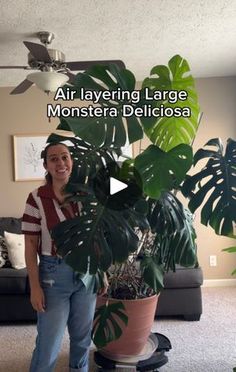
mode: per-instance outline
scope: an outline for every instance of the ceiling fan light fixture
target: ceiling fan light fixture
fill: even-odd
[[[54,92],[60,87],[64,85],[69,79],[69,77],[64,74],[52,71],[48,71],[44,72],[45,71],[42,71],[38,72],[32,73],[27,76],[27,80],[28,80],[34,83],[37,87],[45,92]]]

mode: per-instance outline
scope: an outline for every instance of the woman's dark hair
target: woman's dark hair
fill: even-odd
[[[70,154],[70,151],[67,145],[63,143],[59,142],[53,142],[48,144],[47,144],[43,151],[41,153],[41,158],[43,159],[43,163],[46,164],[47,164],[47,159],[48,149],[53,146],[62,145],[66,147]],[[51,177],[50,173],[46,172],[45,177],[46,183],[48,183],[52,184],[52,175]]]

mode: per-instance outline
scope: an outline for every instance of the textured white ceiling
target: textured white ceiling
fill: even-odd
[[[27,50],[21,41],[26,40],[34,42],[39,42],[35,36],[36,32],[44,30],[55,32],[56,37],[52,44],[53,48],[58,49],[65,53],[67,61],[73,61],[103,59],[121,59],[136,76],[138,81],[149,75],[151,67],[157,64],[166,64],[174,54],[179,54],[186,58],[190,64],[194,77],[225,76],[236,75],[236,0],[110,0],[0,0],[1,17],[0,28],[0,65],[27,65]],[[28,72],[23,70],[0,70],[0,86],[16,86],[25,78]]]

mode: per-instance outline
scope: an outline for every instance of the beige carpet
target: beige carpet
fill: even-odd
[[[172,350],[168,353],[169,363],[160,369],[161,372],[233,372],[233,367],[236,367],[236,287],[232,288],[225,288],[203,288],[203,313],[200,322],[188,322],[177,320],[161,320],[154,323],[153,330],[164,334],[171,340],[172,346]]]
[[[172,345],[172,349],[168,354],[169,361],[167,365],[160,368],[160,372],[231,372],[236,365],[236,288],[203,288],[203,301],[204,311],[200,322],[188,322],[178,319],[163,319],[155,321],[153,327],[153,331],[159,332],[165,334],[171,341]],[[36,333],[34,325],[0,325],[0,372],[27,372],[34,343]],[[65,335],[62,350],[57,365],[56,372],[67,372],[68,348],[68,335]],[[91,350],[91,362],[90,371],[95,372],[96,369],[92,362],[93,358],[93,350]]]

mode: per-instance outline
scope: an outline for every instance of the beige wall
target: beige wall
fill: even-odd
[[[25,200],[29,192],[40,184],[40,182],[13,182],[13,159],[12,134],[24,134],[49,133],[55,129],[58,123],[58,119],[53,119],[49,124],[46,114],[46,104],[53,101],[53,95],[49,97],[34,87],[29,90],[24,94],[15,96],[8,95],[12,88],[0,88],[1,123],[0,128],[1,170],[0,195],[1,195],[0,212],[0,216],[21,216],[23,211]],[[229,137],[236,138],[236,77],[218,78],[201,79],[197,80],[197,86],[203,117],[194,146],[195,150],[206,143],[208,139],[220,136],[224,142]],[[205,279],[216,279],[231,278],[230,272],[236,267],[236,255],[221,252],[222,249],[233,244],[232,240],[215,235],[211,228],[206,228],[199,223],[199,213],[196,213],[196,228],[198,237],[197,241],[198,245],[199,259],[201,266],[203,267]],[[209,267],[209,255],[217,255],[218,263],[217,267]],[[144,142],[141,147],[145,147]]]
[[[0,216],[14,216],[19,217],[22,215],[26,198],[30,191],[40,185],[41,181],[35,182],[30,181],[20,182],[14,182],[13,177],[13,156],[12,135],[17,134],[26,134],[49,133],[55,129],[58,120],[54,119],[49,124],[46,114],[46,104],[52,99],[34,87],[22,94],[18,95],[8,95],[12,88],[0,88],[0,99],[1,114],[0,137],[1,161],[1,172],[0,193],[1,197],[0,208]]]

